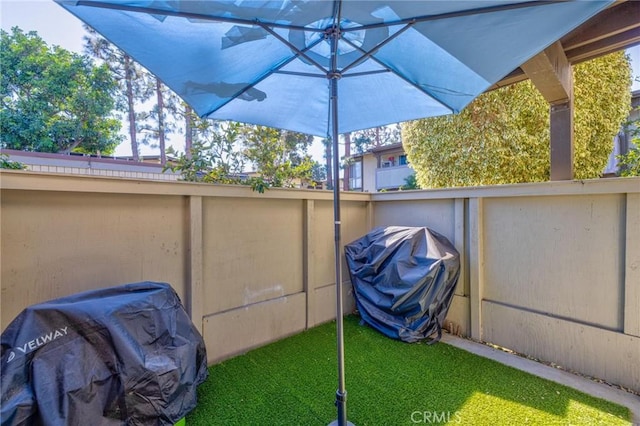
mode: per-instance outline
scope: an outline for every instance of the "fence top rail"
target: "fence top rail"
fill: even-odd
[[[297,189],[283,188],[271,188],[263,193],[253,192],[249,186],[239,185],[229,185],[173,181],[157,181],[145,179],[135,179],[73,174],[45,173],[16,170],[1,170],[0,175],[0,190],[22,190],[76,192],[109,193],[152,195],[199,196],[220,197],[233,197],[275,199],[332,200],[333,192],[326,190]],[[367,193],[346,192],[340,195],[343,201],[369,201],[371,196]]]
[[[4,170],[0,172],[0,189],[49,191],[168,195],[287,199],[332,200],[332,191],[322,190],[272,188],[261,194],[253,191],[249,186],[209,184],[202,183],[146,180],[110,177]],[[640,193],[640,177],[628,177],[626,178],[608,178],[574,181],[562,181],[486,186],[371,193],[345,192],[341,194],[342,201],[364,201],[383,202],[440,199],[487,198],[534,196],[547,196]]]
[[[628,177],[626,178],[606,178],[586,180],[560,181],[501,185],[420,190],[402,191],[371,194],[371,200],[375,202],[442,199],[479,198],[496,198],[507,197],[540,196],[587,195],[625,193],[640,193],[640,177]]]

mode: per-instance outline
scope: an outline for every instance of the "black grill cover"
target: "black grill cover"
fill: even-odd
[[[442,326],[453,297],[460,270],[459,254],[445,237],[427,228],[421,227],[393,227],[377,228],[345,246],[345,252],[355,296],[357,307],[364,321],[387,336],[407,342],[413,342],[425,339],[433,334],[438,333],[433,342],[440,340]]]
[[[168,284],[143,282],[81,293],[28,307],[3,332],[1,338],[1,425],[172,425],[196,406],[196,386],[205,380],[208,373],[204,341],[190,320],[174,290]]]

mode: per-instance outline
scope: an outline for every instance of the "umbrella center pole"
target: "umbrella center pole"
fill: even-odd
[[[332,130],[331,134],[333,157],[333,182],[334,210],[335,268],[336,290],[336,330],[338,369],[338,389],[336,393],[337,419],[329,426],[353,426],[347,419],[347,393],[345,385],[344,368],[343,305],[343,299],[341,249],[341,233],[339,168],[340,164],[338,137],[338,81],[341,75],[337,67],[337,51],[338,41],[341,36],[341,31],[337,26],[333,26],[324,34],[331,40],[331,68],[327,74],[330,85],[331,117]]]

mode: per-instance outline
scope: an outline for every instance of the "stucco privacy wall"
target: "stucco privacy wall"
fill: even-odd
[[[2,284],[1,319],[3,329],[25,306],[86,290],[145,280],[169,282],[176,290],[205,338],[210,363],[335,318],[335,291],[332,193],[326,191],[270,190],[263,194],[254,193],[247,187],[148,181],[4,171],[0,175],[2,189],[0,218],[1,230],[0,280]],[[370,221],[369,195],[365,194],[344,194],[342,206],[343,240],[348,242],[367,232]],[[345,311],[352,311],[354,304],[347,284]]]
[[[202,236],[203,240],[203,333],[207,342],[211,344],[210,360],[215,361],[335,318],[335,293],[333,221],[332,201],[323,193],[321,199],[303,199],[304,195],[313,197],[314,193],[298,191],[296,198],[284,199],[209,197],[203,200]],[[367,216],[366,197],[346,195],[342,208],[343,231],[345,240],[367,232]],[[346,298],[345,311],[353,311],[353,300],[349,295],[350,288],[346,285],[345,294]]]
[[[640,178],[516,185],[477,188],[378,194],[372,195],[374,226],[397,225],[428,226],[450,239],[461,253],[464,267],[448,318],[460,324],[464,333],[476,339],[489,342],[590,375],[640,391]]]
[[[25,306],[81,291],[141,280],[158,280],[170,282],[181,296],[185,294],[185,269],[188,247],[185,232],[188,228],[184,218],[185,198],[163,195],[140,196],[126,193],[104,193],[55,190],[6,190],[5,185],[11,179],[2,174],[1,244],[2,324],[3,329]]]
[[[175,287],[205,338],[211,363],[335,318],[332,194],[326,191],[270,190],[260,195],[244,187],[147,181],[6,171],[0,173],[1,194],[0,233],[1,326],[5,327],[26,305],[85,290],[141,280],[167,281]],[[375,226],[396,225],[427,226],[449,238],[461,253],[463,269],[448,318],[460,324],[465,334],[640,391],[640,179],[630,178],[425,191],[369,194],[345,193],[342,197],[343,244],[356,239]],[[345,312],[354,309],[347,284]]]

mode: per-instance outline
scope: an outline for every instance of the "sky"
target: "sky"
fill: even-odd
[[[0,27],[8,32],[13,26],[18,26],[26,32],[34,29],[48,45],[58,45],[68,50],[82,53],[84,32],[81,21],[66,11],[52,0],[0,0]],[[627,51],[631,58],[633,69],[634,79],[633,90],[640,90],[640,46],[635,46]],[[310,150],[310,154],[319,162],[323,163],[323,147],[320,141],[316,140]],[[116,150],[116,155],[131,155],[130,145],[125,141]],[[158,154],[157,150],[149,147],[141,147],[142,155]],[[182,151],[184,147],[176,146],[177,150]],[[174,138],[178,144],[178,138]]]

